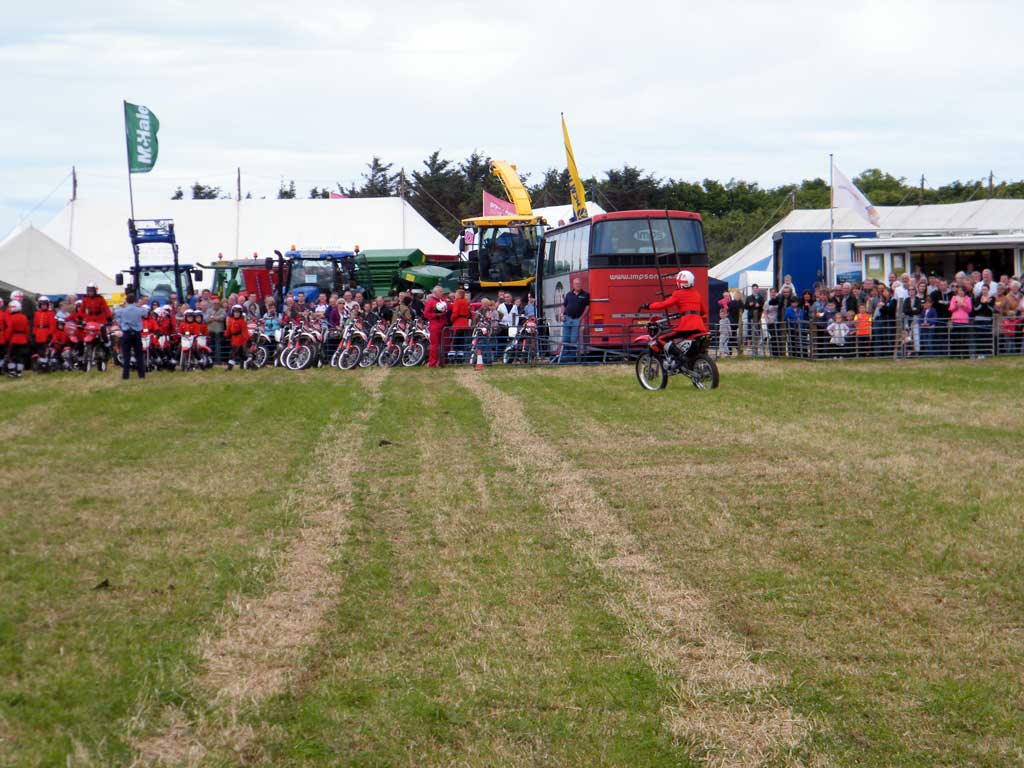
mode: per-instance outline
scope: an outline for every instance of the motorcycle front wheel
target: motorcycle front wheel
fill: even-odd
[[[694,375],[692,380],[695,387],[702,390],[716,389],[719,385],[719,373],[716,362],[706,354],[700,354],[695,358],[691,368]]]
[[[397,345],[391,345],[379,354],[378,365],[385,368],[390,368],[396,365],[400,360],[402,356],[402,349]]]
[[[406,367],[414,367],[422,363],[426,355],[426,349],[423,342],[415,341],[404,349],[401,356],[402,365]]]
[[[350,370],[358,365],[362,350],[360,346],[353,344],[344,349],[339,359],[338,366],[341,370]]]
[[[636,375],[639,382],[644,389],[651,391],[656,391],[666,388],[668,376],[660,357],[648,351],[642,354],[638,359],[636,365]]]
[[[365,368],[373,366],[377,361],[380,351],[379,347],[373,343],[369,343],[362,351],[359,360],[359,368]]]

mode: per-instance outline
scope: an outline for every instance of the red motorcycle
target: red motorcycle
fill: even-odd
[[[669,376],[680,374],[686,375],[697,389],[706,390],[717,388],[719,384],[719,372],[715,361],[707,354],[710,336],[706,331],[687,339],[676,339],[671,342],[675,349],[671,352],[657,339],[671,330],[670,318],[652,318],[647,324],[645,333],[634,337],[633,344],[646,347],[636,361],[636,376],[643,389],[654,391],[666,388]]]

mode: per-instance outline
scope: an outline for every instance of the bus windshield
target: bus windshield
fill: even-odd
[[[697,255],[706,253],[701,224],[698,220],[675,218],[640,218],[599,221],[593,227],[591,255],[606,257],[679,253]]]
[[[479,234],[479,280],[483,282],[509,282],[527,279],[536,275],[540,239],[537,228],[533,226],[522,227],[484,227]]]

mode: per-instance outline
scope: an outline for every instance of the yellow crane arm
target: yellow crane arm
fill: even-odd
[[[492,160],[491,165],[491,171],[500,180],[508,198],[515,206],[516,214],[522,216],[532,216],[532,203],[528,192],[517,173],[515,166],[507,161],[499,160]]]

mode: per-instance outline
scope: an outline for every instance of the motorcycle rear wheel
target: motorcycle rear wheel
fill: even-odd
[[[693,383],[695,387],[701,390],[716,389],[719,385],[719,373],[716,362],[706,354],[700,354],[694,360],[691,369],[694,374]]]
[[[656,391],[666,388],[668,376],[660,357],[648,351],[641,354],[636,363],[636,376],[641,386],[645,389],[651,391]]]
[[[300,344],[295,350],[292,357],[293,370],[302,370],[310,367],[314,359],[314,355],[312,346],[305,344]]]

